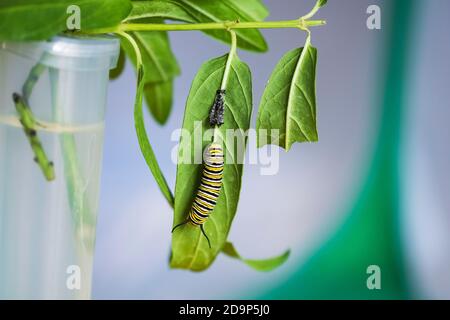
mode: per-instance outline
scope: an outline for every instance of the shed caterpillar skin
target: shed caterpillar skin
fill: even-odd
[[[187,219],[173,228],[172,232],[177,228],[188,223],[195,226],[199,226],[208,243],[209,247],[211,248],[210,241],[203,227],[209,216],[216,206],[222,185],[224,162],[224,158],[222,146],[216,143],[211,143],[206,149],[201,180],[200,184],[193,202]]]

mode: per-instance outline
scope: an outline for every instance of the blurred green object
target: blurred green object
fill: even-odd
[[[407,280],[407,272],[404,261],[404,253],[400,237],[399,182],[399,156],[401,140],[402,121],[404,117],[407,72],[410,54],[414,49],[409,37],[414,34],[415,10],[418,1],[398,0],[386,4],[392,6],[390,21],[384,22],[382,32],[389,32],[389,37],[386,47],[386,59],[387,67],[381,94],[383,98],[382,112],[375,153],[369,174],[362,186],[360,193],[351,212],[342,226],[320,249],[306,264],[301,266],[288,280],[258,298],[269,299],[406,299],[414,297],[408,290]],[[381,270],[381,290],[368,290],[366,283],[369,276],[366,272],[369,265],[378,265]]]

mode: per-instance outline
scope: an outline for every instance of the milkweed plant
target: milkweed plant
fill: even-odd
[[[0,41],[42,41],[61,33],[73,36],[92,37],[111,33],[121,39],[121,50],[117,67],[109,73],[111,79],[119,78],[127,58],[133,63],[137,74],[137,85],[134,110],[135,128],[142,154],[163,195],[173,210],[172,243],[170,259],[170,267],[199,271],[207,269],[221,252],[259,271],[271,271],[287,261],[290,251],[269,259],[252,260],[241,257],[233,244],[227,239],[238,205],[243,169],[243,154],[247,141],[245,133],[250,127],[252,108],[252,85],[250,68],[238,57],[237,48],[258,52],[267,51],[268,47],[259,29],[292,28],[305,32],[306,37],[304,45],[287,52],[275,66],[260,101],[256,123],[257,146],[276,145],[288,151],[295,142],[317,142],[315,80],[317,49],[312,46],[311,28],[324,25],[326,21],[313,19],[321,7],[326,6],[327,0],[318,0],[310,12],[295,20],[277,21],[265,21],[268,11],[260,0],[150,0],[144,1],[111,0],[1,0],[0,5]],[[171,112],[174,80],[180,74],[180,68],[171,49],[167,32],[197,30],[230,45],[229,53],[203,63],[193,81],[186,104],[182,130],[190,134],[180,136],[175,189],[173,194],[160,168],[144,124],[143,99],[156,123],[164,125]],[[47,157],[38,136],[38,119],[34,118],[28,98],[43,67],[38,63],[31,71],[22,91],[11,93],[23,129],[35,155],[35,159],[48,181],[55,179],[52,162]],[[193,140],[195,130],[210,131],[210,137],[201,142],[200,157]],[[243,140],[243,148],[236,148],[226,134],[232,129],[233,139]],[[77,24],[77,14],[82,16]]]

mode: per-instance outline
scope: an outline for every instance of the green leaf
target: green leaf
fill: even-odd
[[[145,84],[144,91],[145,98],[149,109],[152,115],[157,122],[162,125],[166,123],[171,111],[172,106],[173,92],[173,79],[165,82],[151,83]]]
[[[321,8],[327,4],[327,0],[319,0],[317,5],[320,9]]]
[[[244,1],[240,0],[223,0],[223,2],[226,2],[228,6],[241,15],[245,17],[249,20],[254,20],[259,21],[263,20],[268,17],[269,13],[268,9],[264,5],[261,0],[248,0]]]
[[[126,19],[126,21],[135,20],[145,18],[161,18],[181,21],[193,23],[197,21],[185,10],[177,3],[173,1],[133,1],[132,3],[133,7],[132,11]]]
[[[198,271],[206,269],[214,260],[225,244],[237,208],[241,185],[243,152],[238,154],[236,148],[231,148],[231,140],[224,140],[224,150],[225,162],[222,188],[216,205],[204,227],[205,231],[210,239],[212,248],[208,248],[208,243],[202,234],[200,228],[187,224],[176,229],[172,236],[172,254],[170,264],[171,268],[180,268]],[[187,102],[184,118],[183,129],[191,134],[191,137],[182,136],[180,141],[179,162],[177,169],[174,218],[174,226],[185,221],[192,204],[199,183],[203,165],[194,163],[195,157],[201,157],[203,149],[210,143],[209,138],[201,143],[195,136],[199,131],[205,132],[210,126],[207,120],[211,106],[215,98],[216,90],[220,88],[228,55],[226,55],[209,61],[202,65],[193,82]],[[232,59],[225,100],[225,122],[220,128],[220,132],[224,138],[227,129],[240,129],[244,131],[237,131],[236,136],[244,142],[244,133],[249,128],[252,106],[251,73],[247,65],[235,55]],[[191,165],[180,161],[188,152]],[[197,144],[201,144],[200,148],[195,148]]]
[[[291,148],[292,144],[296,142],[313,142],[318,140],[316,124],[315,70],[316,71],[317,49],[311,46],[308,37],[305,47],[292,50],[283,56],[275,68],[263,94],[260,105],[257,120],[258,146],[261,147],[266,144],[275,144],[287,150]],[[278,135],[270,130],[278,130]]]
[[[121,49],[120,52],[118,60],[117,65],[114,69],[110,70],[109,76],[110,80],[114,80],[118,78],[122,73],[125,67],[126,57],[125,58],[125,53],[123,49]]]
[[[142,58],[145,72],[145,76],[144,80],[145,86],[144,91],[147,104],[152,115],[158,123],[163,124],[166,122],[170,114],[172,105],[172,93],[173,79],[180,74],[180,69],[176,59],[171,49],[168,36],[166,32],[133,32],[130,33],[135,41],[138,45],[142,54]],[[134,65],[136,65],[136,61],[133,49],[127,41],[122,41],[122,46]],[[153,18],[152,19],[146,18],[144,22],[162,22],[162,20]]]
[[[242,21],[260,21],[265,19],[268,14],[266,7],[262,4],[260,0],[249,0],[245,1],[237,0],[209,1],[195,0],[161,0],[157,1],[133,1],[133,9],[127,20],[127,21],[153,17],[182,21],[190,23],[199,23],[229,21],[239,20]],[[238,44],[241,48],[256,51],[267,51],[267,45],[259,30],[236,30],[239,39]],[[230,37],[228,32],[221,30],[210,30],[204,32],[218,39],[230,43]]]
[[[71,14],[67,14],[67,10],[70,5],[76,5],[80,8],[81,16],[81,29],[86,30],[96,28],[112,27],[120,23],[129,13],[132,7],[129,0],[20,0],[1,0],[0,5],[0,40],[14,41],[37,40],[45,40],[67,29],[66,23]]]
[[[154,178],[163,194],[171,207],[174,207],[174,198],[170,189],[157,161],[157,160],[148,138],[145,126],[142,107],[144,84],[144,75],[145,71],[140,58],[141,57],[141,53],[137,44],[133,37],[127,34],[124,33],[120,34],[123,38],[134,50],[137,70],[137,86],[135,100],[134,112],[135,128],[140,148],[146,162],[152,173]]]
[[[202,23],[240,20],[241,21],[261,21],[267,16],[268,12],[260,0],[224,0],[220,1],[200,0],[171,0],[168,2],[176,2],[186,10],[198,22]],[[245,49],[260,52],[267,51],[267,45],[261,33],[255,29],[239,29],[235,31],[238,37],[238,47]],[[230,36],[228,32],[223,30],[207,30],[205,33],[228,43],[230,42]]]
[[[272,258],[256,260],[246,259],[242,258],[237,251],[234,246],[231,242],[227,242],[223,248],[222,252],[228,256],[239,260],[243,262],[252,268],[258,271],[262,271],[266,272],[271,271],[277,268],[286,262],[290,254],[290,250],[288,250],[282,254],[278,256]]]
[[[155,82],[165,82],[171,80],[176,76],[180,74],[180,69],[176,59],[171,49],[167,34],[166,32],[156,32],[131,32],[131,34],[141,50],[145,74],[144,83]],[[122,41],[122,47],[130,58],[134,66],[136,66],[136,60],[134,56],[133,49],[127,42]]]
[[[137,41],[143,55],[143,59],[144,69],[147,73],[144,82],[156,82],[167,81],[180,74],[180,69],[176,59],[171,49],[167,34],[166,32],[133,32],[133,35]]]
[[[144,78],[143,72],[144,74],[143,68],[139,68],[138,73],[138,84],[135,102],[134,116],[135,120],[135,127],[138,139],[139,144],[143,155],[159,187],[169,204],[173,207],[174,205],[174,198],[170,189],[157,161],[156,157],[149,141],[146,130],[143,118],[143,114],[142,105],[144,85],[143,76]]]

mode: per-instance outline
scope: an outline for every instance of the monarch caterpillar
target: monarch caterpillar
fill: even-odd
[[[202,175],[200,184],[193,202],[187,219],[173,228],[172,232],[177,228],[187,223],[189,223],[195,226],[200,226],[202,232],[208,242],[209,247],[211,248],[210,240],[206,234],[203,226],[210,214],[214,209],[218,199],[222,185],[223,172],[224,166],[224,159],[223,150],[221,145],[213,142],[207,147],[204,158]]]
[[[47,157],[40,141],[37,135],[37,129],[36,131],[37,123],[33,114],[22,96],[17,93],[13,93],[13,99],[17,112],[19,115],[19,120],[28,139],[35,156],[34,160],[40,167],[46,179],[50,181],[55,179],[54,168],[53,162],[49,161]]]

